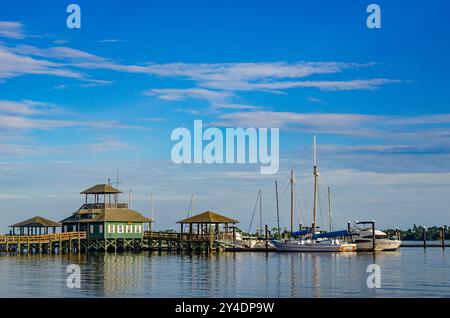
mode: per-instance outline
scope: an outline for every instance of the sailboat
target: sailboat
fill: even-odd
[[[318,197],[318,182],[319,172],[317,159],[316,134],[313,134],[313,171],[314,181],[313,214],[312,226],[304,230],[302,229],[297,232],[293,232],[294,198],[294,193],[293,189],[294,181],[294,174],[292,170],[291,173],[291,238],[282,240],[272,240],[272,243],[278,251],[301,252],[351,252],[356,251],[356,244],[338,241],[337,237],[347,236],[348,232],[346,231],[340,231],[325,233],[317,232],[316,223],[317,195]],[[301,239],[295,239],[295,237],[303,236]]]

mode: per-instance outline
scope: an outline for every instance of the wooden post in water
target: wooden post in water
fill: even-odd
[[[265,224],[265,247],[267,251],[268,249],[268,224]]]
[[[423,247],[425,250],[426,246],[426,241],[427,231],[426,227],[423,227]]]
[[[442,249],[445,249],[445,229],[444,225],[441,229],[441,239]]]
[[[78,233],[78,244],[77,249],[79,256],[81,252],[81,235],[79,231]]]
[[[189,225],[189,236],[188,249],[190,253],[192,249],[192,238],[193,226],[191,222]]]
[[[212,224],[209,224],[209,252],[211,252],[213,248],[213,241],[214,241],[212,228]]]
[[[236,236],[235,223],[233,223],[233,227],[232,232],[233,230],[232,234],[233,232],[233,246],[237,245],[236,244]]]

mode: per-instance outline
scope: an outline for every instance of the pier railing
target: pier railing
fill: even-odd
[[[229,240],[233,240],[233,233],[216,233],[208,234],[210,233],[199,234],[195,233],[191,234],[187,233],[179,233],[157,232],[148,232],[148,231],[144,233],[144,239],[161,240],[165,241],[194,242],[200,242],[224,240],[228,239]]]
[[[126,203],[86,203],[81,206],[80,210],[93,210],[97,209],[114,208],[120,208],[120,209],[124,208],[124,209],[128,208],[128,204]]]
[[[86,232],[64,232],[66,233],[61,233],[41,235],[6,235],[0,236],[0,244],[11,244],[26,243],[33,244],[46,243],[58,241],[66,241],[74,239],[86,239]]]

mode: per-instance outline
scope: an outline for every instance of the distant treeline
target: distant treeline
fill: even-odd
[[[396,235],[396,231],[400,231],[402,240],[410,241],[414,241],[423,240],[423,226],[418,226],[414,224],[412,229],[404,230],[388,229],[384,231],[389,235],[387,236],[392,236]],[[441,230],[442,226],[434,226],[432,227],[427,227],[426,234],[427,240],[441,240]],[[445,239],[450,240],[450,234],[448,230],[449,226],[444,226],[445,230]]]

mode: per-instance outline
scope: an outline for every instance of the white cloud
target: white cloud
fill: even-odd
[[[0,100],[0,114],[18,114],[27,115],[48,113],[53,112],[58,110],[57,106],[53,104],[34,101],[28,100],[23,100],[19,102],[17,101],[4,100]]]
[[[450,145],[450,133],[448,128],[438,126],[441,125],[450,123],[450,114],[445,114],[425,116],[396,116],[361,114],[329,113],[307,113],[287,112],[265,111],[243,112],[235,112],[222,114],[210,125],[225,127],[267,127],[280,128],[285,130],[302,131],[310,133],[314,132],[330,134],[376,138],[388,138],[388,140],[405,141],[416,143],[425,141],[434,147],[441,145]],[[427,127],[418,127],[419,124],[427,124]],[[414,131],[410,129],[414,126]]]
[[[8,21],[0,21],[0,37],[3,37],[17,39],[21,39],[25,38],[25,36],[23,30],[24,25],[20,22]]]
[[[144,95],[153,96],[163,100],[175,101],[179,101],[184,100],[191,98],[204,100],[212,102],[222,101],[232,96],[228,93],[198,88],[191,88],[189,89],[151,89],[143,92]]]
[[[69,69],[62,64],[40,59],[35,59],[29,56],[21,55],[14,52],[9,48],[3,45],[0,45],[0,79],[5,79],[20,76],[33,74],[48,75],[81,79],[83,76],[79,73]]]
[[[328,113],[324,114],[316,113],[303,113],[285,112],[263,111],[256,111],[254,112],[235,112],[222,115],[211,125],[231,127],[263,127],[293,129],[301,129],[307,131],[313,131],[351,135],[357,134],[370,135],[376,132],[367,126],[367,124],[375,124],[384,118],[382,116],[378,116],[359,114],[346,114]]]
[[[83,147],[89,151],[94,152],[112,152],[117,151],[130,150],[132,147],[129,145],[118,140],[112,137],[106,136],[105,137],[99,138],[99,141],[94,143],[84,145]]]
[[[95,41],[98,43],[111,43],[126,42],[123,40],[113,38],[109,39],[107,39]]]
[[[324,103],[321,99],[314,97],[308,97],[305,99],[309,102],[314,103],[318,103],[322,104]]]

